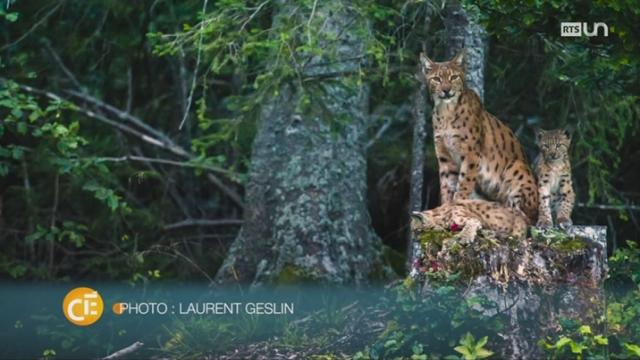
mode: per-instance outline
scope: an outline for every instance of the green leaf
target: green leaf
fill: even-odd
[[[4,16],[7,21],[10,22],[15,22],[17,21],[19,17],[19,13],[15,12],[11,12],[13,13],[8,13]]]
[[[538,343],[539,346],[545,348],[546,350],[550,350],[555,348],[553,344],[551,344],[543,339],[541,340],[539,340]]]
[[[555,344],[556,349],[559,349],[573,342],[573,340],[569,338],[565,337],[561,337]]]
[[[35,122],[41,116],[39,112],[37,111],[32,111],[29,116],[28,118],[30,122]]]
[[[28,270],[26,266],[21,264],[19,264],[12,266],[8,271],[9,275],[13,278],[16,279],[23,276],[27,271]]]
[[[19,108],[17,107],[12,109],[11,114],[13,116],[18,120],[22,117],[23,113],[23,111]]]
[[[595,342],[599,345],[608,345],[608,338],[605,337],[601,335],[596,335],[594,338]]]
[[[27,129],[27,124],[24,122],[18,122],[16,126],[18,127],[16,128],[19,134],[23,135],[27,133],[28,127]]]
[[[486,335],[485,337],[481,338],[475,346],[476,350],[481,348],[485,345],[487,344],[488,338]]]
[[[588,335],[592,334],[592,332],[590,326],[586,325],[581,325],[579,329],[579,333],[582,335]]]
[[[570,343],[571,352],[575,354],[582,354],[583,350],[585,350],[587,347],[584,345],[583,345],[573,342]]]
[[[476,358],[478,359],[482,359],[487,358],[493,355],[495,353],[491,351],[486,349],[478,349],[476,352]]]
[[[463,346],[457,346],[453,348],[455,349],[454,350],[459,353],[466,357],[470,357],[471,356],[471,352],[469,351],[467,347]]]
[[[640,346],[635,344],[627,343],[625,343],[624,346],[629,353],[636,356],[640,357]]]
[[[21,159],[24,153],[24,149],[21,147],[17,146],[13,146],[12,148],[11,146],[11,154],[12,158],[17,160]]]
[[[464,345],[470,348],[473,348],[474,338],[472,334],[468,332],[463,336],[463,337],[460,342],[460,344]]]

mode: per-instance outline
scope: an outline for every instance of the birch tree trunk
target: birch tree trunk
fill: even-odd
[[[309,279],[337,283],[365,283],[373,271],[378,258],[379,239],[372,230],[366,204],[365,124],[369,93],[368,88],[353,79],[333,75],[357,72],[364,55],[363,43],[354,36],[356,27],[367,26],[360,17],[350,12],[347,7],[336,1],[326,1],[317,4],[314,15],[323,20],[319,29],[309,29],[330,35],[331,43],[319,44],[335,50],[330,60],[322,56],[305,57],[300,53],[301,62],[307,62],[302,75],[327,80],[317,80],[310,107],[303,111],[297,109],[302,95],[298,82],[283,84],[276,95],[266,101],[262,107],[257,135],[254,141],[249,181],[247,186],[245,222],[216,278],[220,283],[238,282],[258,284],[276,281],[292,281]],[[273,23],[277,26],[279,16],[285,16],[292,5],[282,0]]]

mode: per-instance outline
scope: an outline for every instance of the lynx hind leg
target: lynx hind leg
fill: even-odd
[[[512,208],[521,210],[526,216],[530,224],[535,224],[538,217],[538,191],[534,176],[530,168],[524,161],[516,160],[508,167],[505,173],[505,184],[510,187],[507,192],[507,205]]]
[[[481,215],[481,219],[483,223],[483,228],[490,231],[497,239],[505,239],[509,237],[514,237],[519,240],[526,237],[528,225],[527,217],[521,210],[508,207],[495,202],[492,202],[476,200],[469,204],[474,211]]]

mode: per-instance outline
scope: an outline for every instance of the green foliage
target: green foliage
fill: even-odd
[[[386,73],[389,67],[388,47],[394,44],[394,38],[370,31],[369,18],[379,21],[387,21],[398,12],[392,8],[363,1],[358,1],[347,4],[339,2],[328,2],[320,3],[309,0],[297,2],[295,6],[268,1],[264,2],[245,0],[228,0],[214,3],[195,25],[185,25],[182,32],[169,34],[158,32],[148,33],[150,41],[155,44],[154,51],[159,56],[176,56],[186,51],[192,52],[197,58],[202,57],[205,69],[202,84],[203,90],[207,90],[207,77],[212,76],[243,76],[243,83],[236,93],[229,97],[222,103],[225,115],[216,119],[207,114],[206,95],[196,99],[199,127],[209,130],[210,135],[201,137],[192,143],[197,152],[210,153],[219,142],[228,142],[237,136],[237,126],[254,122],[261,104],[281,91],[284,84],[293,84],[298,95],[297,112],[309,113],[312,107],[328,108],[333,103],[322,103],[324,89],[319,81],[339,76],[342,84],[355,90],[360,87],[371,70]],[[346,57],[354,55],[341,53],[339,37],[343,37],[347,32],[363,46],[366,58],[351,59]],[[341,31],[326,31],[326,21],[328,14],[342,14],[348,12],[351,19]],[[352,120],[346,115],[339,114],[325,120],[339,124],[346,124]],[[341,75],[330,75],[338,71]]]
[[[83,186],[83,190],[93,193],[95,198],[105,203],[109,209],[113,212],[119,210],[123,213],[129,213],[132,211],[125,202],[121,201],[121,197],[116,194],[112,189],[108,189],[93,182],[91,182]]]
[[[558,340],[550,342],[546,340],[540,340],[539,345],[549,354],[549,358],[554,359],[574,358],[579,359],[585,358],[596,359],[606,359],[606,348],[609,343],[608,339],[602,335],[593,333],[590,326],[586,325],[582,325],[574,332],[568,335],[560,336]]]
[[[194,318],[186,321],[176,320],[172,326],[165,329],[169,337],[162,345],[161,352],[173,358],[190,359],[202,358],[207,354],[225,351],[240,343],[244,343],[261,339],[260,334],[266,331],[266,323],[253,316],[244,316],[233,319],[222,319],[214,321],[206,318]]]
[[[130,139],[96,120],[95,115],[113,116],[103,109],[93,108],[69,92],[75,91],[99,98],[117,108],[126,109],[118,95],[129,93],[130,113],[143,116],[149,127],[160,129],[168,123],[175,108],[175,101],[159,101],[170,93],[171,85],[160,81],[153,82],[142,79],[147,73],[155,79],[162,78],[171,64],[159,64],[144,43],[148,29],[170,27],[192,16],[193,2],[160,7],[158,16],[136,15],[149,13],[148,4],[108,2],[45,5],[41,3],[10,2],[0,10],[1,33],[4,39],[13,40],[4,48],[0,70],[11,79],[0,78],[0,224],[0,240],[12,243],[0,257],[0,276],[25,279],[69,279],[77,276],[107,279],[129,279],[135,283],[163,278],[186,277],[214,270],[219,260],[209,257],[204,265],[195,263],[209,253],[200,251],[190,259],[176,254],[191,253],[191,238],[169,239],[165,248],[155,247],[165,234],[160,232],[162,225],[180,221],[189,216],[195,207],[193,199],[201,199],[197,213],[208,212],[220,205],[220,194],[199,193],[208,183],[193,185],[204,169],[231,177],[235,185],[243,180],[234,170],[245,171],[252,129],[245,126],[234,134],[234,141],[241,136],[245,139],[229,151],[229,140],[207,143],[209,153],[200,150],[198,127],[193,132],[193,151],[199,155],[186,162],[184,168],[174,168],[139,162],[135,164],[115,159],[128,154],[162,158],[166,156]],[[47,24],[47,17],[30,16],[44,9],[57,19]],[[117,116],[111,119],[120,126],[133,126]],[[173,247],[174,241],[184,245]],[[211,115],[203,114],[202,121]]]
[[[626,242],[627,247],[617,248],[609,259],[609,264],[614,281],[630,281],[637,286],[640,287],[640,247],[636,242],[630,241]]]
[[[454,344],[452,339],[461,338],[460,346],[455,347],[455,351],[474,359],[486,358],[493,353],[484,348],[489,336],[482,337],[477,343],[469,332],[496,335],[503,327],[503,320],[501,316],[488,317],[483,315],[483,311],[497,308],[495,304],[482,297],[461,297],[461,290],[456,285],[459,277],[453,276],[446,279],[432,279],[434,286],[431,292],[425,296],[417,294],[419,290],[413,289],[402,284],[393,288],[394,298],[381,302],[381,307],[392,314],[384,331],[379,335],[377,340],[356,354],[354,358],[369,359],[378,359],[404,357],[420,359],[450,355]]]
[[[640,343],[640,249],[636,243],[629,241],[626,248],[618,248],[609,259],[609,263],[611,276],[607,283],[607,323],[610,333],[616,337],[620,343]]]
[[[464,360],[474,360],[487,358],[493,355],[494,353],[484,347],[488,341],[487,335],[476,342],[475,339],[471,333],[467,333],[460,341],[460,345],[455,347],[454,350],[463,355]]]

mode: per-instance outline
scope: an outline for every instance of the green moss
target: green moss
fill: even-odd
[[[585,239],[567,234],[567,233],[559,229],[549,229],[541,230],[537,228],[531,228],[531,234],[533,239],[537,241],[543,242],[548,246],[553,249],[560,252],[567,253],[575,252],[583,250],[587,248],[587,244]]]
[[[457,255],[456,254],[460,253],[462,247],[459,243],[455,242],[457,243],[452,244],[449,250],[451,254]]]
[[[293,264],[286,264],[275,278],[275,284],[290,284],[309,283],[318,281],[318,277],[308,271],[304,269],[300,268]]]
[[[550,243],[551,248],[563,252],[575,252],[579,251],[584,250],[587,246],[586,242],[582,239],[577,237],[572,237],[562,241],[554,242]]]
[[[452,238],[454,235],[454,233],[447,231],[429,230],[421,232],[417,235],[417,239],[423,247],[433,244],[441,246],[444,240]]]
[[[403,286],[407,289],[413,289],[415,284],[415,280],[409,276],[407,276],[403,282]]]
[[[405,273],[405,255],[396,250],[388,246],[384,245],[382,248],[382,252],[384,263],[392,268],[395,273],[400,275]],[[383,273],[383,269],[381,267],[380,272]]]

